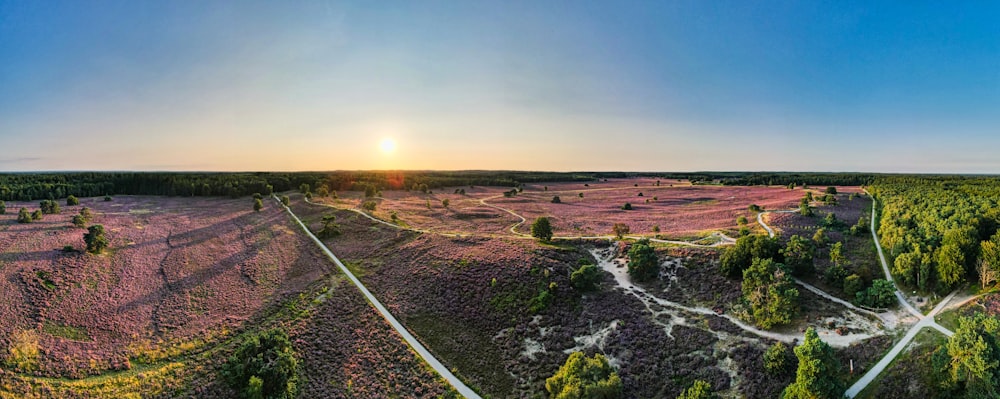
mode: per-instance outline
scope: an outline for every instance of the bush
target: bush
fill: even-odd
[[[42,220],[43,216],[43,212],[40,210],[35,210],[35,211],[31,213],[31,217],[32,221],[35,221]]]
[[[700,380],[695,380],[693,384],[679,395],[676,399],[716,399],[719,397],[712,392],[710,383]]]
[[[752,262],[755,258],[764,259],[774,259],[780,257],[780,245],[776,239],[761,235],[748,235],[738,238],[736,244],[726,249],[721,258],[720,264],[722,273],[730,277],[735,278],[741,276],[744,270],[751,266]]]
[[[744,226],[748,224],[748,219],[746,218],[747,217],[742,215],[738,217],[737,217],[736,221],[739,226]]]
[[[253,207],[254,211],[259,212],[263,207],[263,203],[261,199],[256,199],[255,198]]]
[[[623,223],[615,223],[612,227],[612,232],[619,240],[623,238],[623,236],[629,234],[631,228],[627,224]]]
[[[571,273],[570,279],[572,286],[579,291],[591,291],[596,289],[601,280],[601,270],[596,265],[590,264],[585,264]]]
[[[105,195],[104,197],[104,201],[107,202],[108,202],[112,201],[112,197],[109,195]]]
[[[762,210],[762,209],[759,205],[755,204],[752,204],[748,206],[748,210],[751,212],[761,212]]]
[[[88,228],[88,232],[84,234],[84,240],[86,244],[86,250],[91,253],[98,254],[100,253],[109,246],[109,241],[104,235],[104,229],[103,225],[93,225]]]
[[[19,333],[15,333],[10,339],[10,345],[6,359],[7,366],[13,369],[27,372],[36,370],[38,366],[39,353],[39,347],[38,334],[33,330],[25,330]]]
[[[621,209],[624,210],[632,210],[633,208],[631,204],[629,203],[625,203],[622,207]]]
[[[549,241],[553,238],[553,233],[551,225],[549,219],[546,217],[539,217],[532,223],[531,230],[531,235],[536,238],[540,239],[544,241]]]
[[[775,376],[783,374],[787,371],[792,362],[790,358],[792,354],[787,346],[783,343],[779,341],[767,349],[763,356],[764,366],[765,370],[770,374]]]
[[[595,354],[593,358],[588,358],[581,352],[573,352],[554,375],[544,382],[551,399],[616,399],[621,398],[623,385],[620,378],[602,354]]]
[[[442,200],[442,205],[444,208],[448,208],[450,204],[450,200],[446,198]]]
[[[552,301],[552,295],[550,290],[541,290],[538,295],[530,299],[528,303],[528,311],[532,314],[536,314],[548,308]]]
[[[4,201],[2,200],[0,200],[0,215],[5,214],[6,212],[6,205]]]
[[[335,237],[341,234],[340,226],[335,222],[336,216],[332,214],[324,215],[322,219],[323,223],[323,227],[317,234],[318,237],[322,239]]]
[[[863,291],[855,293],[858,303],[867,306],[879,308],[887,308],[891,306],[896,302],[895,289],[892,282],[882,279],[877,279],[872,281],[872,286]]]
[[[68,206],[72,206],[79,205],[80,203],[78,198],[72,195],[69,195],[66,200],[66,205]]]
[[[79,215],[74,215],[72,218],[72,224],[77,227],[83,228],[86,224],[88,221],[83,216],[78,214]]]
[[[628,252],[629,259],[628,266],[628,274],[635,280],[639,282],[649,281],[656,278],[659,274],[659,263],[654,250],[649,244],[649,239],[642,239],[632,245]]]
[[[561,200],[559,196],[554,196],[551,201],[553,203],[557,204],[561,203]]]
[[[852,274],[843,280],[843,290],[845,294],[850,298],[856,297],[856,295],[860,293],[864,287],[864,281],[858,274]]]
[[[290,340],[286,332],[276,329],[255,335],[244,341],[223,367],[222,375],[226,382],[244,398],[264,398],[287,399],[294,398],[297,391],[298,375],[298,363]]]
[[[282,195],[280,199],[282,204],[287,207],[290,205],[290,200],[288,196],[286,195]]]
[[[377,204],[375,200],[370,199],[366,199],[361,205],[362,209],[369,212],[373,212],[376,208]]]
[[[831,187],[827,187],[824,192],[826,194],[830,194],[835,195],[837,194],[837,190],[836,187],[830,186]]]
[[[29,212],[27,208],[20,208],[19,212],[18,213],[17,222],[20,223],[31,223],[33,220],[31,213]]]

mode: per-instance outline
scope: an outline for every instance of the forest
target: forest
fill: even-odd
[[[925,291],[946,292],[972,279],[979,279],[983,286],[995,280],[1000,266],[1000,259],[997,254],[1000,237],[997,233],[1000,217],[997,201],[1000,197],[1000,180],[989,177],[922,177],[911,176],[881,178],[869,188],[880,206],[878,231],[881,243],[889,255],[893,273],[905,285]]]
[[[299,188],[303,183],[315,187],[325,186],[330,190],[363,190],[367,186],[373,186],[381,190],[430,190],[445,187],[468,186],[492,186],[517,187],[527,183],[548,182],[582,182],[613,178],[649,177],[667,179],[684,179],[703,184],[746,185],[864,185],[874,180],[877,175],[850,173],[671,172],[536,172],[514,171],[332,171],[328,172],[90,172],[44,173],[0,173],[0,200],[15,201],[30,201],[42,199],[60,199],[68,196],[89,197],[109,195],[218,196],[238,197],[259,193],[280,192]]]

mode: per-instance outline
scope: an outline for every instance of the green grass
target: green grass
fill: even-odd
[[[91,341],[92,339],[84,328],[71,326],[46,320],[43,324],[42,331],[47,334],[54,336],[76,341]]]

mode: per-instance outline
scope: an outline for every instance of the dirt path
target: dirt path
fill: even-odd
[[[284,207],[289,214],[302,229],[339,268],[348,278],[364,295],[371,304],[383,317],[403,338],[423,360],[448,382],[459,393],[467,398],[480,399],[479,395],[458,378],[426,349],[381,303],[325,245],[316,237],[292,211],[289,207],[284,206],[277,197],[272,195],[275,200]]]

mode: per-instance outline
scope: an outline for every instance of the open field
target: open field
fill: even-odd
[[[5,368],[0,374],[0,397],[66,396],[121,397],[144,392],[174,398],[186,392],[225,397],[234,394],[216,380],[216,371],[242,333],[283,325],[288,328],[303,361],[302,391],[312,397],[339,397],[376,392],[386,395],[419,392],[421,396],[436,397],[447,392],[441,382],[409,349],[353,287],[341,283],[329,263],[280,208],[269,202],[261,212],[253,212],[250,200],[188,199],[153,197],[116,197],[112,202],[85,198],[79,206],[63,206],[61,214],[51,214],[31,224],[17,224],[15,211],[0,216],[0,320],[0,344],[5,350],[26,335],[37,337],[38,358],[31,366]],[[83,229],[72,226],[69,219],[85,205],[95,214],[91,223],[104,225],[111,247],[100,255],[63,251],[64,246],[83,247]],[[7,202],[8,209],[38,205]]]

